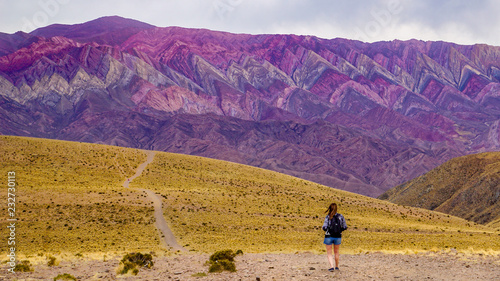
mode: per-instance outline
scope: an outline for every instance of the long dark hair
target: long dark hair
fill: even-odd
[[[325,212],[326,213],[328,213],[330,219],[334,218],[333,217],[337,212],[337,205],[336,203],[332,203]]]

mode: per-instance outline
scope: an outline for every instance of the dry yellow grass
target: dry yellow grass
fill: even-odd
[[[133,182],[132,186],[146,186],[162,195],[166,206],[165,215],[180,242],[188,248],[196,251],[209,252],[224,248],[241,249],[248,252],[282,252],[305,251],[322,252],[324,247],[321,243],[323,233],[320,229],[324,216],[324,211],[331,201],[339,203],[339,210],[346,218],[350,229],[344,233],[343,248],[345,252],[382,251],[431,251],[454,248],[465,251],[470,249],[490,251],[500,251],[499,233],[487,227],[444,214],[421,209],[406,207],[334,189],[273,172],[242,165],[197,157],[162,153],[157,153],[154,160],[140,178]]]
[[[454,248],[464,252],[498,253],[500,249],[500,233],[487,226],[479,225],[451,216],[421,209],[405,207],[367,197],[334,189],[274,172],[232,163],[197,157],[157,152],[154,160],[130,186],[150,189],[162,195],[165,205],[164,214],[180,244],[192,251],[207,252],[229,248],[246,252],[267,252],[324,251],[322,225],[325,210],[330,202],[338,202],[340,212],[346,217],[349,228],[344,234],[342,249],[344,253],[357,253],[369,251],[381,251],[409,253],[424,251],[438,251]],[[139,150],[108,146],[26,138],[0,136],[0,173],[5,176],[8,171],[15,170],[17,183],[17,215],[19,219],[17,233],[18,254],[31,256],[52,254],[69,256],[77,254],[102,258],[104,254],[138,251],[160,251],[157,232],[154,226],[152,205],[140,192],[123,188],[122,184],[146,158],[145,153]],[[0,251],[7,252],[7,242],[0,243]],[[0,223],[5,238],[6,220]],[[6,215],[6,203],[0,211]]]
[[[82,254],[97,252],[141,250],[157,249],[158,240],[152,217],[153,209],[143,195],[133,191],[125,189],[121,186],[126,177],[133,174],[137,166],[147,158],[140,150],[127,149],[109,146],[26,138],[0,136],[0,172],[6,184],[8,171],[16,171],[16,216],[18,220],[16,227],[16,251],[18,255],[30,255],[42,253],[61,253]],[[7,189],[4,184],[4,202],[0,211],[7,217]],[[5,219],[0,224],[4,238],[7,224]],[[0,246],[2,252],[7,252],[7,243],[5,240]]]
[[[387,191],[380,198],[396,203],[429,209],[453,215],[482,224],[487,224],[496,220],[500,219],[500,205],[497,201],[500,191],[498,187],[500,180],[500,152],[488,152],[486,153],[474,154],[452,159],[423,175]]]
[[[486,226],[489,226],[491,228],[495,229],[500,232],[500,218],[496,220],[491,222]]]

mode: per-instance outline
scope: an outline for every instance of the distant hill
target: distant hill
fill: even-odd
[[[423,174],[452,158],[473,153],[498,150],[500,146],[500,47],[479,44],[468,46],[445,42],[427,42],[415,40],[367,43],[339,38],[327,39],[309,36],[271,34],[253,35],[174,27],[158,27],[117,16],[100,18],[83,24],[46,26],[30,33],[0,34],[0,134],[100,143],[209,157],[273,170],[341,189],[374,197],[395,186]]]
[[[500,251],[499,231],[452,216],[419,208],[399,206],[392,203],[331,188],[279,173],[244,165],[206,158],[161,152],[156,152],[152,163],[148,165],[141,176],[132,181],[128,189],[121,185],[146,159],[146,154],[141,150],[104,145],[30,138],[0,136],[0,175],[7,175],[7,171],[16,171],[16,217],[19,221],[16,237],[19,255],[62,253],[72,256],[97,252],[102,259],[103,254],[134,251],[162,252],[155,226],[152,202],[134,187],[152,190],[162,196],[164,216],[180,244],[192,252],[210,252],[223,249],[241,249],[245,252],[268,252],[325,251],[321,241],[324,233],[321,229],[327,206],[332,202],[339,203],[339,210],[346,218],[349,228],[344,234],[343,251],[353,253],[368,251],[408,252],[439,250],[454,248],[460,251]],[[0,243],[0,251],[7,252],[8,243]],[[7,204],[1,204],[0,212],[7,214]],[[0,229],[6,229],[7,221],[0,221]]]
[[[131,19],[127,19],[116,16],[112,16],[110,17],[104,17],[81,24],[70,25],[56,24],[37,29],[30,33],[32,35],[47,38],[57,36],[61,36],[83,43],[89,43],[94,42],[99,44],[118,45],[124,42],[131,36],[139,32],[150,28],[154,28],[154,26]]]
[[[379,199],[387,200],[394,203],[424,208],[450,214],[456,216],[482,224],[492,223],[498,225],[500,217],[500,152],[491,152],[455,158],[421,176],[387,191]]]

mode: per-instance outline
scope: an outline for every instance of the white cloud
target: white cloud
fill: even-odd
[[[0,0],[0,32],[12,33],[24,28],[28,20],[35,27],[40,23],[46,25],[54,23],[74,24],[83,22],[107,15],[117,15],[142,21],[158,26],[176,26],[205,28],[240,33],[274,33],[312,35],[324,38],[343,37],[353,39],[361,39],[368,42],[397,39],[444,40],[463,44],[484,43],[500,45],[500,40],[497,35],[500,30],[500,2],[493,0],[470,1],[466,0],[421,0],[417,1],[405,0],[264,0],[139,0],[89,0],[85,1],[73,0]],[[57,8],[54,3],[60,3]]]

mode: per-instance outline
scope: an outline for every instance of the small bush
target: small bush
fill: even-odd
[[[210,262],[215,262],[219,260],[225,260],[234,261],[234,257],[237,255],[231,250],[225,250],[221,251],[218,251],[211,255],[209,259]]]
[[[237,272],[236,271],[235,263],[233,261],[225,260],[221,260],[220,259],[219,264],[221,264],[223,269],[227,271],[233,272]]]
[[[17,272],[32,272],[33,270],[29,261],[28,260],[24,260],[17,264],[16,265],[14,268],[14,271]]]
[[[227,260],[223,259],[225,260],[219,260],[215,262],[211,263],[210,267],[209,268],[209,272],[212,273],[217,272],[221,272],[225,270],[228,271],[232,272],[236,272],[236,268],[234,262],[232,261]]]
[[[67,273],[63,273],[65,274],[60,274],[53,279],[55,281],[59,280],[66,281],[76,281],[77,279],[73,276]]]
[[[209,271],[209,273],[222,272],[223,270],[223,269],[222,265],[217,262],[215,263],[210,264]]]
[[[152,256],[151,254],[131,253],[132,254],[127,254],[123,257],[121,261],[123,262],[127,261],[136,264],[140,267],[152,268],[153,267]]]
[[[238,254],[236,254],[231,250],[222,250],[224,251],[219,251],[211,255],[208,262],[209,266],[209,271],[210,273],[226,271],[235,272],[236,268],[234,262],[234,257]],[[241,250],[238,251],[242,254]]]
[[[50,256],[49,255],[47,264],[49,267],[57,265],[57,261],[56,257],[52,256]]]
[[[129,262],[120,262],[119,266],[117,270],[117,273],[120,274],[127,274],[130,270],[133,274],[133,269],[137,269],[134,267],[136,267],[135,265]]]
[[[117,269],[118,274],[126,274],[130,271],[132,275],[137,275],[139,271],[139,268],[144,267],[149,269],[153,267],[152,255],[148,254],[134,253],[129,253],[124,256],[120,262],[118,270]]]

